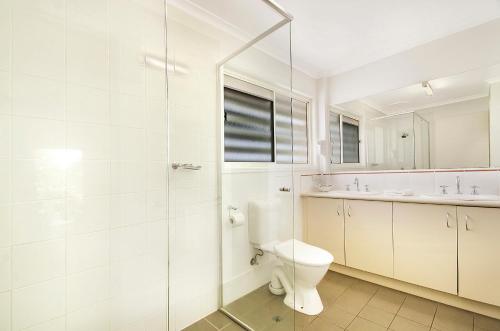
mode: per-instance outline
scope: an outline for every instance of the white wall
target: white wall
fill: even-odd
[[[498,82],[491,85],[490,90],[490,146],[491,162],[491,166],[496,167],[500,167],[500,84]]]
[[[466,168],[489,167],[490,163],[489,156],[490,147],[489,142],[490,137],[489,116],[489,97],[485,97],[477,99],[454,103],[418,111],[430,124],[430,164],[431,168]]]

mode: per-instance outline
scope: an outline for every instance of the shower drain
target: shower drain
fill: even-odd
[[[280,323],[282,321],[282,317],[278,315],[273,317],[272,316],[272,320],[276,323]]]

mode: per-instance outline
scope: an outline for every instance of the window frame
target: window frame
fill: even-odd
[[[328,130],[329,154],[333,153],[332,152],[332,144],[330,132],[330,115],[331,113],[335,114],[339,116],[339,123],[340,145],[340,163],[334,163],[333,164],[331,154],[328,161],[331,166],[339,168],[359,167],[363,167],[362,148],[362,123],[361,119],[357,116],[352,114],[347,113],[337,108],[329,108],[327,114],[327,118]],[[358,130],[358,158],[359,162],[356,163],[344,162],[344,146],[343,129],[344,117],[357,122]],[[346,123],[350,123],[347,120]]]
[[[220,98],[220,128],[219,132],[220,142],[220,155],[219,159],[222,164],[222,173],[233,172],[251,172],[260,171],[264,172],[273,171],[289,171],[293,168],[295,170],[308,170],[314,167],[313,161],[312,140],[311,128],[313,120],[312,113],[312,106],[313,98],[293,92],[290,98],[306,103],[306,114],[307,122],[306,126],[307,132],[308,163],[277,163],[276,148],[274,150],[274,162],[224,162],[224,155],[224,89],[226,86],[233,89],[237,89],[244,93],[246,93],[260,97],[259,95],[238,87],[231,86],[226,80],[226,76],[231,79],[235,79],[254,86],[258,88],[268,90],[273,93],[273,119],[274,133],[276,132],[276,94],[286,95],[290,95],[290,91],[285,88],[253,79],[230,70],[225,69],[220,71],[219,76],[221,84],[219,84]],[[276,147],[276,135],[272,136]]]

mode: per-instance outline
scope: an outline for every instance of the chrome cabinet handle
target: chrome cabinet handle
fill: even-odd
[[[177,169],[190,170],[199,170],[203,167],[200,165],[196,166],[190,163],[172,163],[172,169],[177,170]]]
[[[470,217],[467,215],[465,217],[465,227],[466,231],[470,231],[469,222]]]
[[[446,214],[446,222],[447,228],[451,228],[450,224],[449,223],[450,214],[448,211]]]
[[[348,205],[348,216],[351,217],[351,207],[352,206]]]
[[[337,205],[337,215],[340,216],[341,216],[340,209],[339,205],[338,207]]]

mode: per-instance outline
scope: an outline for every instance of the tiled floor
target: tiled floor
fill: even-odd
[[[325,308],[322,313],[317,316],[309,316],[294,312],[282,303],[283,297],[278,297],[269,293],[266,286],[262,287],[227,306],[226,309],[257,331],[336,331],[340,330],[361,331],[377,331],[381,330],[404,331],[500,331],[500,321],[390,289],[333,272],[328,273],[318,287]],[[242,329],[222,314],[217,312],[187,328],[188,331],[203,330],[211,331],[216,330],[233,331]],[[275,320],[279,316],[279,323]]]

